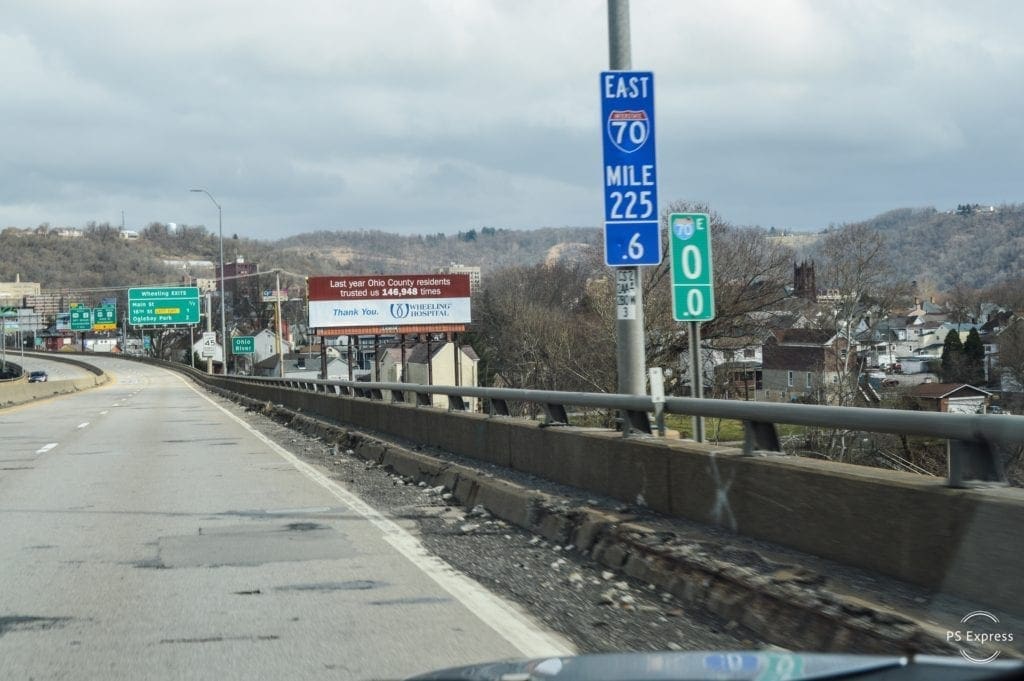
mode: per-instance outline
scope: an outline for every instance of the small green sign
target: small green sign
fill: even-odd
[[[116,329],[116,307],[109,306],[98,307],[93,309],[93,328],[96,330],[112,330]]]
[[[73,308],[70,312],[70,329],[73,331],[91,331],[93,323],[92,314],[92,308],[81,306]]]
[[[232,338],[232,354],[254,354],[255,350],[255,340],[253,336],[241,336]]]
[[[200,318],[199,291],[198,287],[158,287],[154,288],[129,288],[129,324],[134,325],[158,325],[197,324]]]
[[[711,238],[709,215],[701,213],[675,213],[670,216],[669,224],[672,280],[672,301],[675,321],[706,322],[715,318]]]

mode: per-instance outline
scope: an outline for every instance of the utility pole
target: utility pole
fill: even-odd
[[[284,358],[282,336],[282,320],[280,294],[280,274],[278,270],[276,273],[276,286],[275,290],[276,310],[276,347],[278,356],[279,376],[284,378]]]
[[[627,286],[631,289],[629,295],[635,299],[635,314],[633,319],[616,319],[618,393],[644,396],[647,392],[646,387],[644,323],[641,267],[616,267],[616,291],[622,286]],[[628,0],[608,0],[609,70],[623,71],[632,69]],[[623,412],[623,429],[628,429],[628,419]]]

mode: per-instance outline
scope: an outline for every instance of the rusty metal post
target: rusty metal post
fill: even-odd
[[[427,372],[427,379],[428,377],[427,385],[433,385],[433,370],[432,366],[431,343],[431,334],[427,332],[426,337]]]
[[[348,380],[353,382],[353,340],[355,337],[350,335],[348,338],[347,361],[348,363]]]
[[[321,334],[320,339],[320,349],[321,377],[322,381],[328,379],[327,370],[327,354],[325,341],[325,337]]]
[[[380,375],[380,345],[379,341],[380,337],[379,334],[374,334],[374,381],[380,382],[382,379]]]

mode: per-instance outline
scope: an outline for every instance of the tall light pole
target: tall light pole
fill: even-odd
[[[220,286],[221,308],[221,325],[222,347],[223,362],[222,373],[227,376],[227,374],[229,340],[226,334],[226,321],[225,310],[226,306],[225,287],[225,271],[223,238],[222,219],[222,210],[221,206],[211,194],[206,190],[201,188],[190,189],[191,192],[206,194],[217,208],[218,212],[218,217],[220,260]]]

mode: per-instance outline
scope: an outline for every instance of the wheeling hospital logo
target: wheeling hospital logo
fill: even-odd
[[[439,302],[392,303],[389,307],[391,318],[395,320],[426,320],[433,319],[445,321],[450,320],[453,315],[453,304],[449,302]]]
[[[947,642],[972,644],[970,653],[962,647],[959,652],[965,659],[973,663],[982,664],[994,661],[1000,654],[1000,650],[993,644],[1004,643],[1011,643],[1015,640],[1012,632],[998,631],[1000,622],[996,616],[987,611],[978,610],[970,613],[963,617],[961,621],[962,629],[946,631]]]

